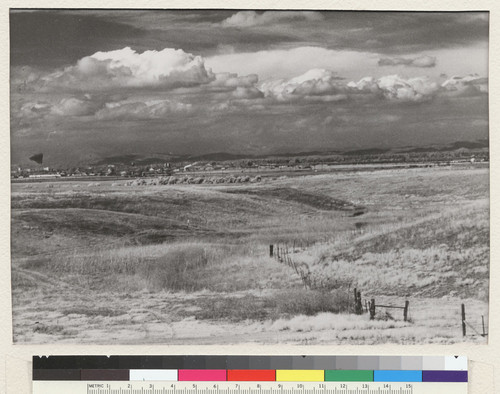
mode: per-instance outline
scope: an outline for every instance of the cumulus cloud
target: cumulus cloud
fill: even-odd
[[[227,88],[227,90],[232,91],[231,97],[239,99],[255,99],[264,97],[264,93],[256,87],[258,81],[258,77],[256,74],[252,74],[244,76],[240,76],[235,73],[229,73],[225,72],[215,74],[215,80],[209,85],[211,86]]]
[[[247,27],[272,24],[282,22],[302,20],[314,22],[315,21],[320,21],[324,19],[323,15],[321,13],[312,11],[267,11],[262,13],[258,13],[254,11],[240,11],[223,21],[221,26],[228,27]]]
[[[354,91],[369,93],[378,95],[390,100],[406,102],[423,102],[431,99],[436,95],[439,90],[439,85],[425,77],[420,77],[405,79],[397,75],[390,75],[377,79],[370,77],[366,77],[357,82],[351,82],[346,85]]]
[[[258,76],[254,73],[241,76],[236,73],[227,72],[213,73],[210,67],[206,67],[204,58],[187,53],[180,49],[166,48],[160,51],[147,51],[139,53],[127,47],[122,49],[106,52],[98,52],[80,59],[76,64],[41,76],[31,70],[17,70],[15,81],[19,91],[63,92],[68,91],[89,92],[95,95],[102,94],[125,92],[131,89],[172,89],[182,87],[188,88],[203,85],[210,87],[223,88],[229,91],[234,90],[239,87],[254,88],[258,81]],[[77,105],[88,106],[88,102],[79,103],[73,99],[59,105],[56,110],[58,114],[65,112],[87,112],[91,110],[79,109]]]
[[[118,101],[126,99],[123,95],[94,95],[86,94],[76,96],[64,97],[47,95],[48,101],[25,101],[21,99],[13,103],[12,108],[12,113],[13,117],[23,119],[45,119],[65,117],[75,117],[92,115],[102,108],[106,103]]]
[[[219,73],[215,74],[215,78],[211,85],[214,86],[222,86],[231,88],[244,87],[253,87],[258,81],[258,77],[256,74],[252,74],[245,76],[239,76],[235,73],[223,72],[225,73]]]
[[[378,64],[380,66],[397,66],[402,65],[408,67],[430,68],[436,66],[436,57],[430,56],[421,56],[414,58],[408,58],[398,57],[390,58],[388,57],[379,59]]]
[[[252,99],[263,98],[264,96],[263,92],[258,89],[255,87],[238,87],[232,93],[233,97],[240,99]]]
[[[413,60],[411,64],[412,66],[417,67],[426,68],[431,67],[435,67],[437,62],[436,57],[430,56],[423,56],[413,59]]]
[[[476,75],[468,75],[464,77],[458,76],[454,76],[448,79],[442,83],[441,87],[446,91],[452,94],[465,96],[466,95],[475,95],[484,93],[488,93],[488,78],[482,77]]]
[[[358,97],[363,94],[367,97],[382,98],[395,101],[406,102],[422,102],[432,99],[440,89],[439,85],[425,77],[418,77],[406,79],[397,75],[384,76],[380,78],[366,77],[356,82],[351,82],[347,84],[333,72],[325,69],[312,69],[301,75],[290,79],[273,80],[262,83],[259,87],[265,96],[280,101],[293,101],[302,100],[310,102],[334,102],[343,101],[353,97]]]
[[[160,51],[151,50],[139,53],[128,47],[122,49],[106,52],[97,52],[81,59],[74,65],[47,75],[42,79],[46,88],[72,89],[89,91],[113,88],[121,88],[156,87],[171,88],[204,84],[211,82],[215,77],[211,70],[206,68],[202,57],[187,53],[180,49],[166,48]]]
[[[192,105],[184,103],[167,100],[151,100],[144,102],[128,102],[108,103],[100,110],[95,114],[96,118],[102,120],[141,120],[165,118],[175,113],[189,113],[192,109]]]
[[[82,98],[78,98],[74,97],[64,98],[57,104],[51,107],[51,113],[56,115],[63,116],[82,116],[91,115],[95,113],[98,109],[102,107],[102,103],[95,101],[89,96]]]
[[[353,90],[355,90],[366,93],[381,93],[381,90],[376,79],[373,77],[369,76],[361,79],[357,82],[352,81],[347,84],[347,86]]]
[[[263,82],[260,86],[260,90],[264,93],[266,97],[271,97],[284,101],[295,100],[312,96],[329,96],[345,93],[345,86],[340,83],[341,78],[331,71],[323,69],[312,69],[301,75],[290,79],[283,79]]]

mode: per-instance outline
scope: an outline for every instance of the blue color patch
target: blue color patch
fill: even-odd
[[[422,382],[422,371],[415,371],[409,370],[405,371],[395,370],[374,370],[374,382]]]

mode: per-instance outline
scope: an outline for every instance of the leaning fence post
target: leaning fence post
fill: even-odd
[[[273,257],[274,253],[273,254],[274,250],[273,252],[274,245],[272,243],[269,247],[270,258],[271,257]]]
[[[370,306],[370,320],[373,320],[375,317],[375,299],[371,299]]]
[[[463,336],[466,336],[466,327],[465,318],[466,320],[465,313],[465,305],[463,304],[461,305],[462,319],[462,326]]]
[[[408,317],[409,301],[407,300],[405,301],[404,314],[404,321],[406,322]]]

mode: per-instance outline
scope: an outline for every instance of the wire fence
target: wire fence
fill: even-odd
[[[462,331],[463,337],[467,337],[467,327],[474,332],[474,336],[475,335],[483,337],[488,337],[488,328],[485,324],[484,314],[481,317],[481,324],[480,328],[478,322],[471,323],[466,319],[465,304],[461,304],[462,327]]]
[[[325,289],[324,283],[317,278],[313,276],[308,265],[304,263],[298,262],[293,258],[293,254],[306,250],[309,245],[307,242],[299,241],[294,241],[292,245],[286,244],[269,245],[269,253],[270,257],[274,258],[279,262],[287,265],[292,268],[300,277],[303,284],[306,289]],[[356,314],[370,313],[370,319],[374,320],[378,309],[399,309],[403,310],[403,320],[408,322],[409,314],[409,301],[405,300],[404,306],[392,305],[388,305],[376,304],[374,297],[369,301],[365,300],[364,307],[361,293],[357,288],[354,288],[354,302],[352,308],[347,308]],[[348,301],[349,299],[350,287],[348,293]]]

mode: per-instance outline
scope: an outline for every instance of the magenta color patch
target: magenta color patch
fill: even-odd
[[[178,380],[181,381],[226,381],[226,370],[210,369],[205,369],[199,370],[195,369],[189,370],[184,370],[180,369],[178,372]]]

